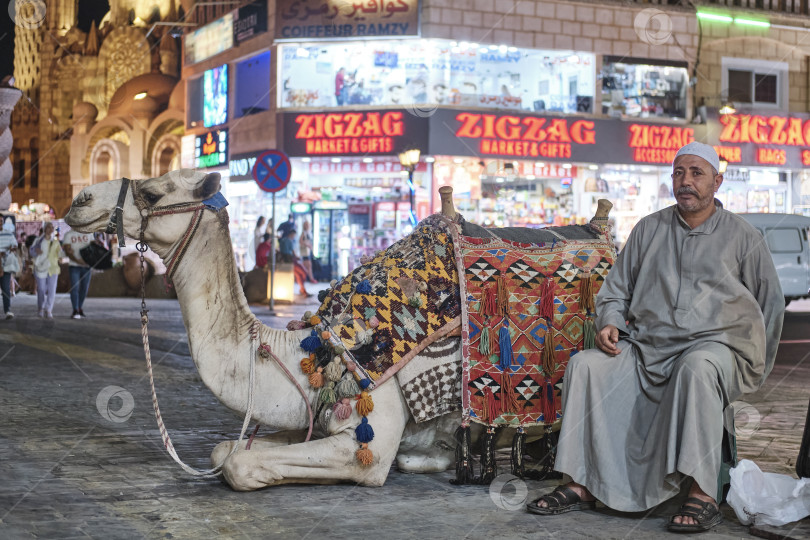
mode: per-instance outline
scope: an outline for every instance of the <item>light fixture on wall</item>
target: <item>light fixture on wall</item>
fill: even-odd
[[[726,171],[729,163],[728,161],[724,159],[720,159],[719,164],[718,174],[725,174]]]
[[[719,114],[724,115],[733,114],[737,112],[736,108],[734,106],[733,102],[728,102],[726,103],[718,110]]]

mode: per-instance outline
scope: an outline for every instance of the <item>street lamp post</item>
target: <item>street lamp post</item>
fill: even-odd
[[[399,160],[401,165],[408,173],[409,198],[410,206],[410,216],[411,226],[415,227],[417,223],[417,220],[415,208],[415,187],[413,181],[413,174],[420,158],[420,149],[410,149],[399,154]]]

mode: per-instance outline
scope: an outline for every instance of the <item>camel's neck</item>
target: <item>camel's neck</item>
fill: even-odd
[[[184,256],[176,264],[173,280],[188,335],[190,351],[203,380],[209,388],[227,402],[227,397],[217,390],[227,387],[237,370],[247,369],[251,349],[250,338],[250,328],[256,319],[250,310],[238,278],[232,246],[228,231],[228,216],[224,210],[218,216],[206,210],[201,223]]]
[[[251,355],[260,342],[268,346],[282,362],[297,363],[300,341],[307,332],[289,332],[272,329],[260,324],[258,341],[251,342],[250,329],[257,320],[249,308],[239,280],[228,230],[228,216],[224,210],[216,216],[207,211],[183,258],[177,263],[173,279],[187,332],[191,354],[203,382],[221,402],[237,412],[244,413],[246,409]],[[315,395],[309,395],[306,399],[297,397],[292,386],[286,386],[286,377],[273,362],[261,362],[256,359],[255,388],[265,390],[255,395],[254,419],[278,429],[301,429],[307,425],[306,405]],[[288,364],[287,368],[304,388],[309,388],[301,371]],[[170,249],[158,253],[166,262],[171,255]]]

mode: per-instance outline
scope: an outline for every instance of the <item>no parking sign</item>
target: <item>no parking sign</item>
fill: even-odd
[[[252,176],[260,188],[265,192],[274,193],[280,191],[286,187],[290,180],[292,171],[290,161],[288,157],[284,152],[277,150],[270,150],[259,155],[252,169]]]

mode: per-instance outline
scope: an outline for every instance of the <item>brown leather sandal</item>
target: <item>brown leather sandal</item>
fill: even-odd
[[[570,488],[566,486],[558,486],[553,492],[542,496],[527,505],[528,512],[541,515],[556,515],[572,511],[587,510],[594,509],[596,505],[596,501],[583,501],[580,496]],[[541,507],[537,505],[542,501],[546,502],[547,507]]]
[[[671,517],[668,526],[668,530],[674,532],[702,532],[707,531],[722,522],[723,518],[718,506],[712,501],[704,501],[697,498],[691,497],[686,499],[678,512]],[[691,517],[696,523],[691,524],[677,523],[673,522],[676,517]]]

